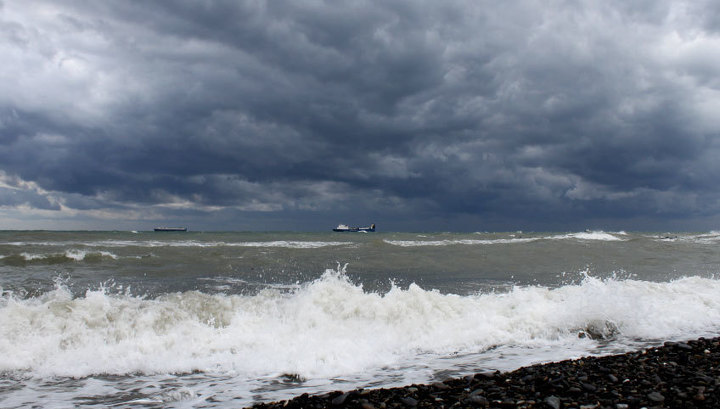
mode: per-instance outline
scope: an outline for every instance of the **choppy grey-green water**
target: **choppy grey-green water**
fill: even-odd
[[[720,326],[720,233],[637,233],[627,232],[515,233],[440,233],[152,232],[0,232],[0,356],[9,357],[0,363],[0,407],[98,407],[130,405],[145,407],[235,407],[259,401],[286,398],[298,393],[423,382],[484,369],[509,369],[526,364],[590,354],[617,352],[654,344],[663,340],[715,334]]]
[[[347,274],[370,291],[386,291],[391,281],[401,286],[412,283],[450,293],[467,294],[485,289],[513,285],[562,285],[579,277],[576,273],[586,271],[598,277],[621,275],[656,281],[691,275],[712,276],[720,270],[720,237],[713,234],[623,234],[599,232],[563,233],[365,233],[344,233],[124,232],[0,232],[0,269],[3,287],[35,294],[53,288],[58,278],[68,279],[78,293],[113,280],[116,285],[130,286],[139,294],[153,295],[168,292],[194,290],[249,294],[268,285],[289,285],[316,279],[327,269],[348,263]],[[214,280],[228,277],[237,279],[232,285],[218,286]]]

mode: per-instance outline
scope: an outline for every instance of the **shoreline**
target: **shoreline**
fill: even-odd
[[[662,346],[616,355],[582,358],[528,366],[509,372],[481,373],[424,385],[412,385],[394,388],[360,389],[344,392],[337,391],[318,395],[304,394],[286,401],[254,404],[252,409],[337,408],[386,409],[391,408],[575,408],[579,409],[694,408],[720,408],[720,337],[710,339],[702,338],[685,342],[667,342]]]

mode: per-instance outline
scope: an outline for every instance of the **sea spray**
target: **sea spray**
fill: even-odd
[[[431,367],[441,360],[455,355],[480,354],[493,348],[555,348],[560,358],[565,350],[595,352],[597,340],[579,335],[591,328],[607,328],[615,347],[631,346],[638,339],[668,339],[700,335],[717,330],[720,319],[720,280],[692,277],[661,283],[586,277],[581,283],[553,288],[538,286],[519,286],[506,293],[481,293],[463,296],[424,289],[414,283],[404,289],[394,285],[385,293],[368,292],[350,280],[340,267],[292,291],[268,288],[253,295],[208,294],[197,291],[172,293],[150,298],[99,288],[75,297],[63,283],[41,296],[23,299],[5,292],[0,303],[0,352],[7,358],[0,362],[0,372],[18,371],[37,376],[70,376],[184,373],[196,371],[252,377],[297,374],[305,379],[326,378],[403,365],[423,355]]]

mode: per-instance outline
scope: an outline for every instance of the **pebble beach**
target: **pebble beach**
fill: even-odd
[[[662,408],[720,408],[720,338],[700,339],[683,342],[666,342],[663,346],[617,355],[584,358],[526,367],[507,373],[493,372],[476,374],[426,385],[412,385],[400,388],[378,389],[361,389],[343,392],[339,391],[316,396],[302,395],[291,400],[254,405],[253,409],[306,408],[360,408],[364,409],[407,408],[542,408],[613,409]]]

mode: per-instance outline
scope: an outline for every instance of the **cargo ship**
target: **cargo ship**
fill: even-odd
[[[350,227],[347,225],[343,224],[339,224],[336,228],[333,229],[334,232],[375,232],[375,224],[372,224],[368,227]]]
[[[154,231],[159,232],[185,232],[187,231],[187,227],[156,227],[155,226]]]

